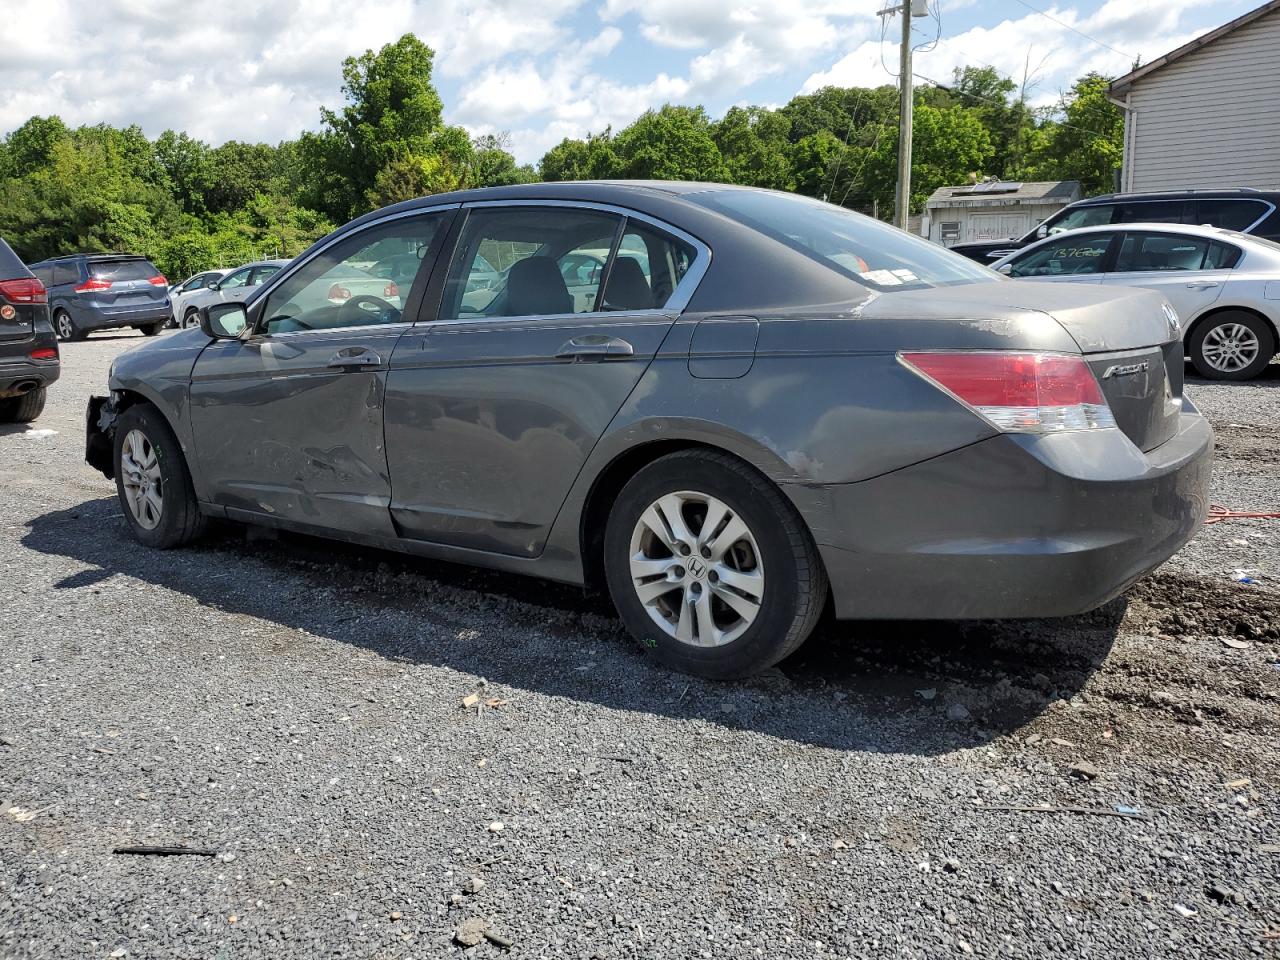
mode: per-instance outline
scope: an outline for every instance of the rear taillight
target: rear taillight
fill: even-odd
[[[399,297],[399,289],[397,284],[393,282],[388,282],[384,288],[383,294],[384,298]]]
[[[898,354],[903,364],[955,397],[1003,432],[1044,433],[1114,428],[1117,424],[1091,369],[1082,357],[1061,354],[978,351],[970,352],[914,352]]]
[[[0,296],[12,303],[19,304],[35,304],[47,302],[47,292],[42,282],[35,278],[20,278],[16,279],[0,281]]]
[[[54,360],[58,358],[58,351],[54,348],[41,348],[31,352],[29,355],[32,360]]]
[[[111,287],[113,282],[92,277],[73,288],[75,292],[87,292],[107,290]]]
[[[351,291],[347,288],[335,282],[328,291],[328,299],[333,300],[346,300],[351,298]]]
[[[160,287],[164,286],[168,286],[167,280],[164,275],[157,275],[148,279],[151,285]]]

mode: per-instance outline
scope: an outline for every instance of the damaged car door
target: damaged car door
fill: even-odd
[[[191,419],[197,459],[209,498],[233,517],[274,518],[326,530],[383,537],[393,533],[389,511],[390,487],[383,437],[383,409],[387,370],[395,344],[411,323],[405,312],[415,310],[452,210],[391,217],[344,233],[276,282],[248,311],[248,331],[238,339],[215,341],[201,353],[191,374]],[[351,276],[373,276],[380,261],[415,255],[422,264],[406,290],[393,279],[378,280],[375,288],[351,282]]]

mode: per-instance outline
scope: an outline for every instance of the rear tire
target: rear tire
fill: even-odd
[[[58,339],[64,341],[83,341],[88,333],[80,329],[67,311],[58,309],[53,316],[53,325]]]
[[[203,532],[207,520],[199,510],[189,470],[177,438],[159,411],[149,404],[140,404],[127,409],[116,422],[113,453],[118,498],[131,533],[142,544],[159,549],[168,549],[189,543]]]
[[[1188,353],[1197,372],[1207,379],[1238,381],[1251,379],[1259,375],[1267,366],[1276,352],[1275,334],[1267,322],[1252,314],[1241,311],[1225,311],[1211,317],[1198,325],[1188,342]]]
[[[146,337],[152,337],[161,333],[167,321],[158,321],[151,324],[139,326],[137,329]]]
[[[801,517],[777,487],[736,458],[710,450],[686,450],[663,457],[640,470],[622,489],[609,515],[605,537],[605,574],[615,606],[628,630],[663,663],[680,671],[715,679],[745,678],[771,666],[795,651],[811,633],[824,607],[829,583],[817,549]]]
[[[192,309],[187,311],[180,325],[181,329],[192,329],[199,327],[199,315],[197,309]]]
[[[0,422],[13,423],[28,423],[34,421],[44,409],[46,401],[46,387],[40,387],[20,396],[0,400]]]

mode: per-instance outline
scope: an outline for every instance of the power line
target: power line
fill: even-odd
[[[1081,31],[1070,24],[1056,18],[1044,11],[1023,0],[1015,0],[1019,4],[1035,13],[1099,46],[1125,57],[1131,61],[1135,59],[1132,55],[1119,50]]]

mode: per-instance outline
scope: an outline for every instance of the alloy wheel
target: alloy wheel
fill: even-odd
[[[691,646],[714,647],[733,642],[747,630],[760,614],[765,586],[763,563],[755,536],[738,513],[718,498],[692,490],[665,494],[643,511],[633,530],[630,547],[630,573],[635,592],[652,620],[672,638]]]
[[[185,316],[181,325],[182,329],[192,329],[199,326],[199,319],[198,315],[195,311],[191,311]]]
[[[70,340],[74,337],[75,331],[74,325],[69,315],[64,312],[59,312],[55,318],[58,337],[63,340]]]
[[[163,480],[155,447],[140,429],[132,429],[126,436],[122,445],[120,459],[121,479],[126,501],[135,521],[144,529],[153,530],[160,524],[163,508]]]
[[[1201,346],[1201,353],[1205,361],[1213,368],[1225,373],[1234,373],[1246,368],[1256,360],[1261,349],[1258,335],[1246,325],[1236,322],[1227,322],[1214,327],[1207,332]]]

